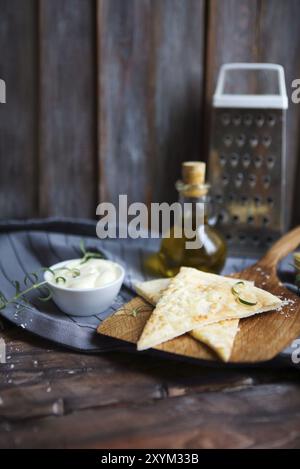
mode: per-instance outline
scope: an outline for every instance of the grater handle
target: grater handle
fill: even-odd
[[[238,107],[265,108],[288,109],[288,101],[285,82],[284,68],[280,64],[264,63],[228,63],[221,66],[217,82],[215,93],[213,97],[213,105],[216,107]],[[257,95],[239,94],[225,94],[224,89],[226,74],[233,70],[268,70],[277,72],[279,90],[278,94]]]
[[[275,269],[279,261],[285,257],[290,253],[296,249],[300,244],[300,225],[286,234],[277,241],[270,249],[261,260],[260,263],[268,267]]]

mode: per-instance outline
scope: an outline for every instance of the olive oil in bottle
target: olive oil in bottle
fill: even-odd
[[[169,233],[163,237],[159,252],[153,254],[148,257],[145,262],[145,267],[148,272],[155,275],[167,277],[171,277],[177,274],[181,266],[192,267],[201,270],[214,273],[218,273],[222,270],[226,257],[227,250],[225,241],[222,236],[209,222],[212,217],[212,208],[210,198],[208,194],[209,190],[209,185],[205,183],[205,173],[206,165],[202,162],[184,162],[182,166],[182,180],[176,182],[176,187],[179,193],[179,200],[182,206],[189,207],[189,211],[182,210],[183,215],[180,221],[182,228],[188,217],[194,233],[196,232],[200,241],[199,247],[190,249],[188,243],[195,240],[196,235],[192,238],[186,236],[184,228],[182,231],[182,235],[177,237],[176,224],[171,228]],[[201,225],[197,226],[198,220],[196,214],[200,206],[204,217]]]

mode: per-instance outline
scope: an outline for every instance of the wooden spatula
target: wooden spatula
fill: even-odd
[[[285,300],[285,306],[279,311],[265,313],[240,321],[240,329],[236,338],[230,362],[252,362],[265,361],[271,359],[279,353],[295,339],[300,335],[300,298],[285,288],[281,283],[277,276],[276,270],[278,262],[292,251],[294,251],[300,243],[300,226],[291,231],[276,242],[261,260],[250,267],[231,276],[254,281],[257,286],[269,291]],[[134,343],[136,343],[153,309],[150,305],[139,297],[137,297],[125,305],[116,313],[104,321],[98,328],[99,333]],[[157,349],[184,356],[208,360],[218,360],[215,354],[205,346],[186,334],[160,345]]]

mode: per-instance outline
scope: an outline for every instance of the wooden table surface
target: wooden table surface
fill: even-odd
[[[7,364],[0,364],[0,447],[12,448],[192,448],[289,448],[300,447],[300,392],[299,371],[260,369],[218,370],[197,365],[129,354],[113,353],[98,355],[85,355],[64,350],[44,340],[35,337],[1,320],[2,329],[1,334],[7,345]]]

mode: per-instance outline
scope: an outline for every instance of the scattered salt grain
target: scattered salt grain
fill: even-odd
[[[59,403],[60,402],[55,402],[52,406],[52,410],[55,415],[59,415],[61,412],[61,407]]]
[[[47,393],[51,392],[51,387],[49,386],[46,390]]]
[[[13,364],[11,364],[10,367],[12,369],[14,369],[15,365]]]

